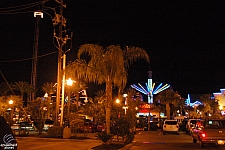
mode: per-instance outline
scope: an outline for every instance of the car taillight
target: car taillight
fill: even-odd
[[[164,125],[164,128],[166,128],[166,125]]]
[[[179,128],[178,124],[176,127]]]
[[[203,133],[200,135],[204,138],[207,136],[205,135],[207,134]]]

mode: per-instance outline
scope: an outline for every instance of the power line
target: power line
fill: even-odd
[[[34,58],[33,56],[32,58],[28,58],[17,60],[12,60],[4,61],[0,61],[0,63],[5,63],[18,62],[30,60],[33,60]],[[39,58],[47,56],[58,52],[59,51],[56,51],[52,52],[39,56],[37,57]]]
[[[6,9],[15,9],[19,7],[26,7],[31,5],[35,6],[34,5],[43,3],[43,1],[38,1],[40,2],[29,3],[31,4],[26,4],[18,6],[14,6],[10,7],[0,8],[0,11]]]

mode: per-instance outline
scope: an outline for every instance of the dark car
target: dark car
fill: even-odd
[[[210,143],[217,145],[224,145],[225,143],[225,120],[219,119],[201,119],[203,120],[198,120],[196,123],[196,127],[194,128],[192,133],[193,143],[196,143],[198,140],[202,148],[205,144]]]
[[[105,131],[105,124],[103,123],[98,123],[96,126],[96,131],[98,132]]]
[[[28,122],[21,122],[20,124],[20,128],[23,129],[27,130],[34,131],[34,127],[32,123]]]
[[[0,116],[0,147],[2,150],[11,149],[17,150],[17,145],[18,147],[16,139],[13,133],[12,132],[10,125],[7,123],[3,116]]]
[[[92,122],[85,122],[83,126],[82,124],[80,127],[80,131],[83,132],[93,132],[93,134],[96,130],[96,126],[98,126]]]

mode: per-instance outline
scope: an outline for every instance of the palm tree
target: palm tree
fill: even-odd
[[[166,105],[166,113],[167,119],[170,119],[170,108],[171,110],[170,106],[171,104],[175,104],[176,102],[180,101],[181,98],[179,94],[177,93],[179,92],[175,92],[171,89],[167,89],[161,92],[156,96],[156,100],[159,100],[161,104]]]
[[[173,113],[173,117],[175,117],[175,113],[177,117],[178,116],[177,111],[178,109],[179,111],[179,115],[180,113],[183,117],[183,108],[185,104],[185,99],[180,97],[180,100],[179,100],[175,103],[172,111]]]
[[[71,89],[69,90],[67,90],[75,94],[76,100],[75,98],[76,104],[76,111],[78,111],[78,107],[80,96],[79,98],[79,93],[82,91],[87,89],[88,88],[86,84],[85,83],[80,81],[76,81],[71,87],[67,87]]]
[[[142,58],[149,62],[149,57],[145,50],[141,48],[135,47],[127,47],[123,49],[118,45],[112,45],[105,48],[101,46],[94,44],[84,44],[79,48],[78,53],[78,59],[69,65],[71,69],[68,69],[78,76],[78,78],[82,78],[88,82],[92,82],[100,84],[106,83],[106,124],[107,128],[106,130],[109,135],[110,131],[110,110],[112,102],[112,87],[118,87],[119,91],[123,91],[124,87],[126,86],[127,80],[127,70],[132,63],[138,59]],[[89,56],[88,61],[80,58],[86,55]]]
[[[209,116],[209,114],[210,110],[214,109],[214,110],[218,109],[218,103],[216,103],[216,100],[211,98],[213,97],[209,94],[204,94],[200,96],[200,100],[199,101],[203,103],[204,107],[204,109],[203,109],[206,114],[207,114],[207,119]]]
[[[44,84],[43,83],[42,90],[43,91],[49,95],[50,98],[52,94],[56,93],[56,87],[54,87],[54,85],[51,81],[50,83],[48,82]]]
[[[98,91],[96,94],[98,95],[93,98],[95,99],[90,98],[88,103],[85,104],[83,108],[82,106],[83,113],[86,115],[93,117],[93,122],[97,123],[98,122],[104,123],[102,122],[104,122],[103,118],[105,118],[105,104],[104,100],[102,103],[101,98],[105,96],[105,94],[101,93],[103,91]],[[99,95],[99,94],[103,94],[104,95]]]
[[[18,91],[22,99],[23,101],[24,99],[24,94],[28,94],[29,95],[33,90],[32,84],[31,86],[28,82],[20,81],[19,82],[15,82],[15,83],[11,85],[13,90]],[[26,101],[27,103],[27,100]]]

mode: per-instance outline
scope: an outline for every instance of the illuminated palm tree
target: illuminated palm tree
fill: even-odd
[[[126,47],[123,49],[118,45],[112,45],[105,48],[101,46],[93,44],[84,44],[79,48],[78,53],[78,59],[69,65],[71,71],[76,72],[79,78],[83,78],[88,82],[92,82],[100,84],[106,83],[106,126],[107,126],[106,130],[109,135],[110,131],[110,119],[112,99],[112,90],[113,86],[119,88],[119,91],[123,91],[126,85],[127,81],[127,70],[132,63],[138,59],[145,59],[149,63],[149,57],[145,50],[141,48],[135,47]],[[82,59],[84,55],[90,56],[86,60]]]

